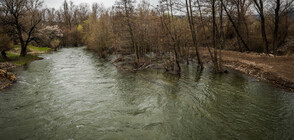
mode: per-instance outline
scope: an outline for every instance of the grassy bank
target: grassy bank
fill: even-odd
[[[25,57],[21,57],[18,55],[10,53],[7,53],[8,58],[9,58],[8,60],[4,60],[2,57],[0,60],[0,62],[9,62],[18,66],[22,66],[36,60],[40,60],[43,59],[39,57],[31,54],[26,55]]]
[[[6,52],[7,54],[8,60],[4,60],[1,56],[0,59],[0,70],[2,69],[2,75],[0,72],[0,90],[10,86],[11,85],[12,85],[15,80],[15,74],[11,73],[8,73],[13,76],[13,79],[11,79],[11,76],[7,77],[3,73],[3,72],[7,72],[4,70],[10,70],[18,66],[22,66],[30,63],[33,61],[37,60],[41,60],[42,58],[37,56],[37,54],[47,53],[47,52],[51,51],[51,49],[46,47],[38,47],[30,45],[28,46],[27,50],[28,52],[26,56],[24,57],[20,57],[20,54],[21,48],[19,45],[15,45],[11,50]]]
[[[14,64],[18,66],[22,66],[36,60],[40,60],[43,58],[38,57],[37,54],[47,53],[47,52],[51,51],[51,49],[46,47],[38,47],[30,45],[28,46],[27,51],[28,49],[28,53],[25,57],[21,57],[19,56],[21,49],[22,48],[18,45],[15,45],[11,50],[7,52],[8,60],[4,60],[3,58],[0,58],[0,62],[8,62]]]

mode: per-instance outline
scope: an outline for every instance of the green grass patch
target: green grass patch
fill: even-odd
[[[18,57],[18,59],[17,60],[12,62],[13,63],[17,65],[21,66],[31,63],[31,62],[36,60],[40,60],[43,59],[37,56],[31,55],[27,55],[24,57]]]
[[[29,45],[28,44],[27,49],[33,51],[37,51],[44,52],[51,51],[51,48],[45,47],[39,47],[31,45]],[[22,47],[19,45],[15,45],[14,48],[20,49]]]
[[[8,53],[7,52],[7,57],[12,60],[18,59],[19,55],[18,54]]]
[[[38,47],[30,45],[28,47],[29,50],[44,51],[46,52],[51,50],[51,48],[45,47]]]
[[[40,60],[43,59],[37,56],[33,55],[31,55],[29,54],[24,57],[21,57],[18,55],[10,53],[7,53],[7,57],[10,59],[6,60],[2,59],[4,58],[0,58],[0,62],[9,62],[15,64],[19,66],[21,66],[31,63],[31,62],[36,60]]]
[[[31,63],[31,62],[36,60],[40,60],[43,59],[35,55],[42,53],[45,53],[52,50],[50,49],[52,48],[42,47],[37,47],[32,45],[28,45],[27,47],[28,53],[25,57],[20,57],[21,46],[19,45],[15,45],[11,50],[6,52],[7,54],[8,60],[4,60],[0,54],[0,62],[9,62],[16,65],[21,66]]]

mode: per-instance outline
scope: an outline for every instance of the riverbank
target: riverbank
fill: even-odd
[[[9,62],[0,62],[0,90],[6,88],[10,86],[16,81],[16,77],[14,73],[8,71],[11,71],[17,67],[18,66]]]
[[[294,75],[293,71],[294,67],[294,55],[277,56],[269,55],[258,53],[250,53],[242,52],[244,53],[233,51],[223,50],[222,55],[223,65],[225,69],[235,70],[241,72],[245,74],[263,81],[268,82],[278,87],[294,92]],[[147,60],[151,58],[149,58],[140,65],[139,68],[135,68],[135,63],[133,59],[135,57],[132,55],[125,56],[120,56],[116,58],[118,59],[113,60],[113,64],[118,68],[124,70],[133,72],[137,70],[148,69],[165,69],[169,66],[166,62],[162,61],[162,58],[158,58],[154,57],[153,61]],[[211,64],[211,59],[207,48],[199,48],[202,60],[206,63]],[[191,54],[192,57],[196,55]],[[186,63],[184,60],[181,62]]]
[[[268,55],[257,53],[244,53],[233,51],[228,51],[226,50],[222,52],[223,66],[229,69],[238,71],[263,81],[268,82],[274,85],[287,90],[294,92],[294,71],[293,73],[294,65],[294,55],[278,56]],[[201,48],[200,51],[204,59],[204,61],[209,62],[210,60],[209,53],[206,48]]]
[[[4,60],[3,58],[0,58],[0,90],[8,87],[12,85],[16,80],[16,75],[10,71],[18,67],[23,66],[30,63],[34,61],[44,59],[42,58],[37,56],[38,54],[47,53],[51,51],[52,50],[50,48],[42,47],[31,46],[33,45],[28,46],[28,55],[27,53],[26,57],[21,57],[19,56],[20,50],[21,50],[19,45],[15,45],[14,48],[7,52],[8,60]]]
[[[97,137],[107,139],[135,139],[142,137],[149,139],[236,139],[240,138],[249,139],[258,139],[275,138],[285,139],[294,138],[294,122],[293,118],[294,100],[294,95],[283,90],[262,82],[256,82],[236,72],[221,75],[213,73],[210,68],[206,68],[201,72],[197,71],[196,61],[187,66],[183,66],[183,73],[180,77],[160,72],[156,70],[144,70],[133,73],[117,70],[109,61],[98,59],[97,54],[80,48],[65,48],[53,53],[43,55],[46,59],[31,63],[27,69],[18,69],[19,81],[10,88],[0,91],[0,139],[96,139]]]

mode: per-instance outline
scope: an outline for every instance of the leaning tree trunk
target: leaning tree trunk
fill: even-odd
[[[186,7],[188,19],[189,24],[192,37],[194,47],[195,47],[196,54],[198,62],[198,63],[203,70],[203,63],[200,56],[198,47],[197,42],[197,38],[195,28],[193,16],[193,12],[192,7],[191,0],[189,0],[189,2],[188,4],[188,0],[186,0]]]
[[[240,33],[240,32],[237,27],[237,26],[233,20],[233,19],[228,10],[226,6],[223,1],[224,0],[220,0],[223,7],[229,19],[229,20],[233,26],[238,38],[240,39],[246,50],[250,52],[250,50],[247,44],[244,40]]]
[[[197,0],[198,8],[200,16],[202,31],[203,29],[205,39],[207,39],[207,35],[205,30],[204,19],[203,21],[202,10],[201,9],[199,0]],[[209,45],[206,45],[211,59],[214,64],[213,54],[212,53]]]

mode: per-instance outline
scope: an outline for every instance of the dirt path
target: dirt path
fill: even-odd
[[[230,69],[236,70],[257,78],[274,84],[278,86],[289,90],[293,92],[294,90],[294,55],[288,56],[276,56],[278,57],[263,55],[265,54],[251,53],[243,53],[232,51],[223,51],[223,61],[224,66]],[[209,54],[206,48],[201,48],[201,53],[205,59],[203,59],[207,61],[210,60]]]

